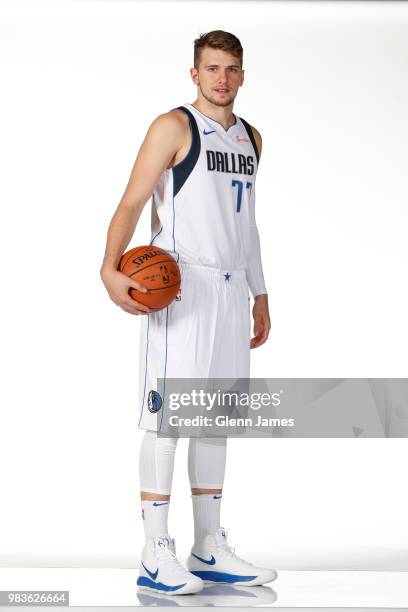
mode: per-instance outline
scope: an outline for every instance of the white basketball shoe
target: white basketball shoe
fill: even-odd
[[[213,535],[208,535],[199,543],[194,545],[187,561],[187,567],[191,573],[200,578],[206,583],[225,583],[250,586],[261,585],[273,581],[277,576],[276,570],[257,567],[235,555],[234,549],[227,544],[227,537],[226,530],[222,527]]]
[[[178,560],[175,553],[175,540],[167,534],[161,535],[147,541],[143,549],[139,576],[137,580],[137,584],[140,588],[169,595],[191,594],[201,591],[204,585],[202,580],[198,577],[187,571]]]

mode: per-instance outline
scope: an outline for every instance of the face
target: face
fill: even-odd
[[[190,70],[191,75],[194,82],[199,88],[203,97],[211,103],[217,106],[227,106],[232,104],[238,92],[238,88],[243,84],[244,76],[244,70],[241,69],[238,58],[227,52],[220,49],[213,49],[205,46],[202,50],[198,69],[194,68]]]

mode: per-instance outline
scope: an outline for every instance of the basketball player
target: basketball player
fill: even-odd
[[[168,533],[167,523],[177,438],[159,437],[161,400],[157,390],[157,378],[249,378],[249,349],[259,347],[267,340],[270,328],[267,293],[262,268],[259,237],[255,219],[255,182],[261,150],[261,136],[257,130],[232,112],[235,98],[244,81],[242,64],[243,50],[237,37],[225,31],[213,31],[199,37],[194,44],[194,67],[189,71],[198,91],[196,100],[165,112],[153,121],[140,148],[125,191],[110,224],[101,277],[112,300],[129,314],[143,314],[140,347],[140,428],[145,430],[140,453],[141,500],[146,540],[142,555],[138,585],[153,591],[175,594],[195,593],[202,589],[204,581],[258,586],[276,578],[275,570],[256,567],[237,556],[228,544],[224,528],[220,527],[220,508],[226,461],[226,438],[189,438],[188,469],[192,495],[195,540],[185,569],[175,555],[175,540]],[[181,293],[167,308],[154,312],[128,295],[129,288],[145,291],[140,284],[117,271],[118,262],[132,237],[143,207],[152,195],[152,244],[164,249],[177,260],[181,274]],[[248,287],[253,297],[253,339],[250,333],[250,307]]]

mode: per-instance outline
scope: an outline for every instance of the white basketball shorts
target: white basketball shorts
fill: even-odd
[[[250,378],[250,299],[245,270],[225,270],[179,262],[181,277],[181,289],[178,297],[168,307],[141,317],[140,355],[139,364],[139,402],[140,416],[137,425],[142,429],[156,431],[161,430],[157,407],[162,403],[158,393],[157,378]]]

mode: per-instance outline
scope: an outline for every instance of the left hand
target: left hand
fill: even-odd
[[[252,312],[254,320],[254,325],[253,329],[254,335],[250,342],[250,348],[252,349],[260,346],[265,343],[268,337],[271,326],[269,314],[268,299],[267,294],[262,294],[255,297],[255,301]]]

